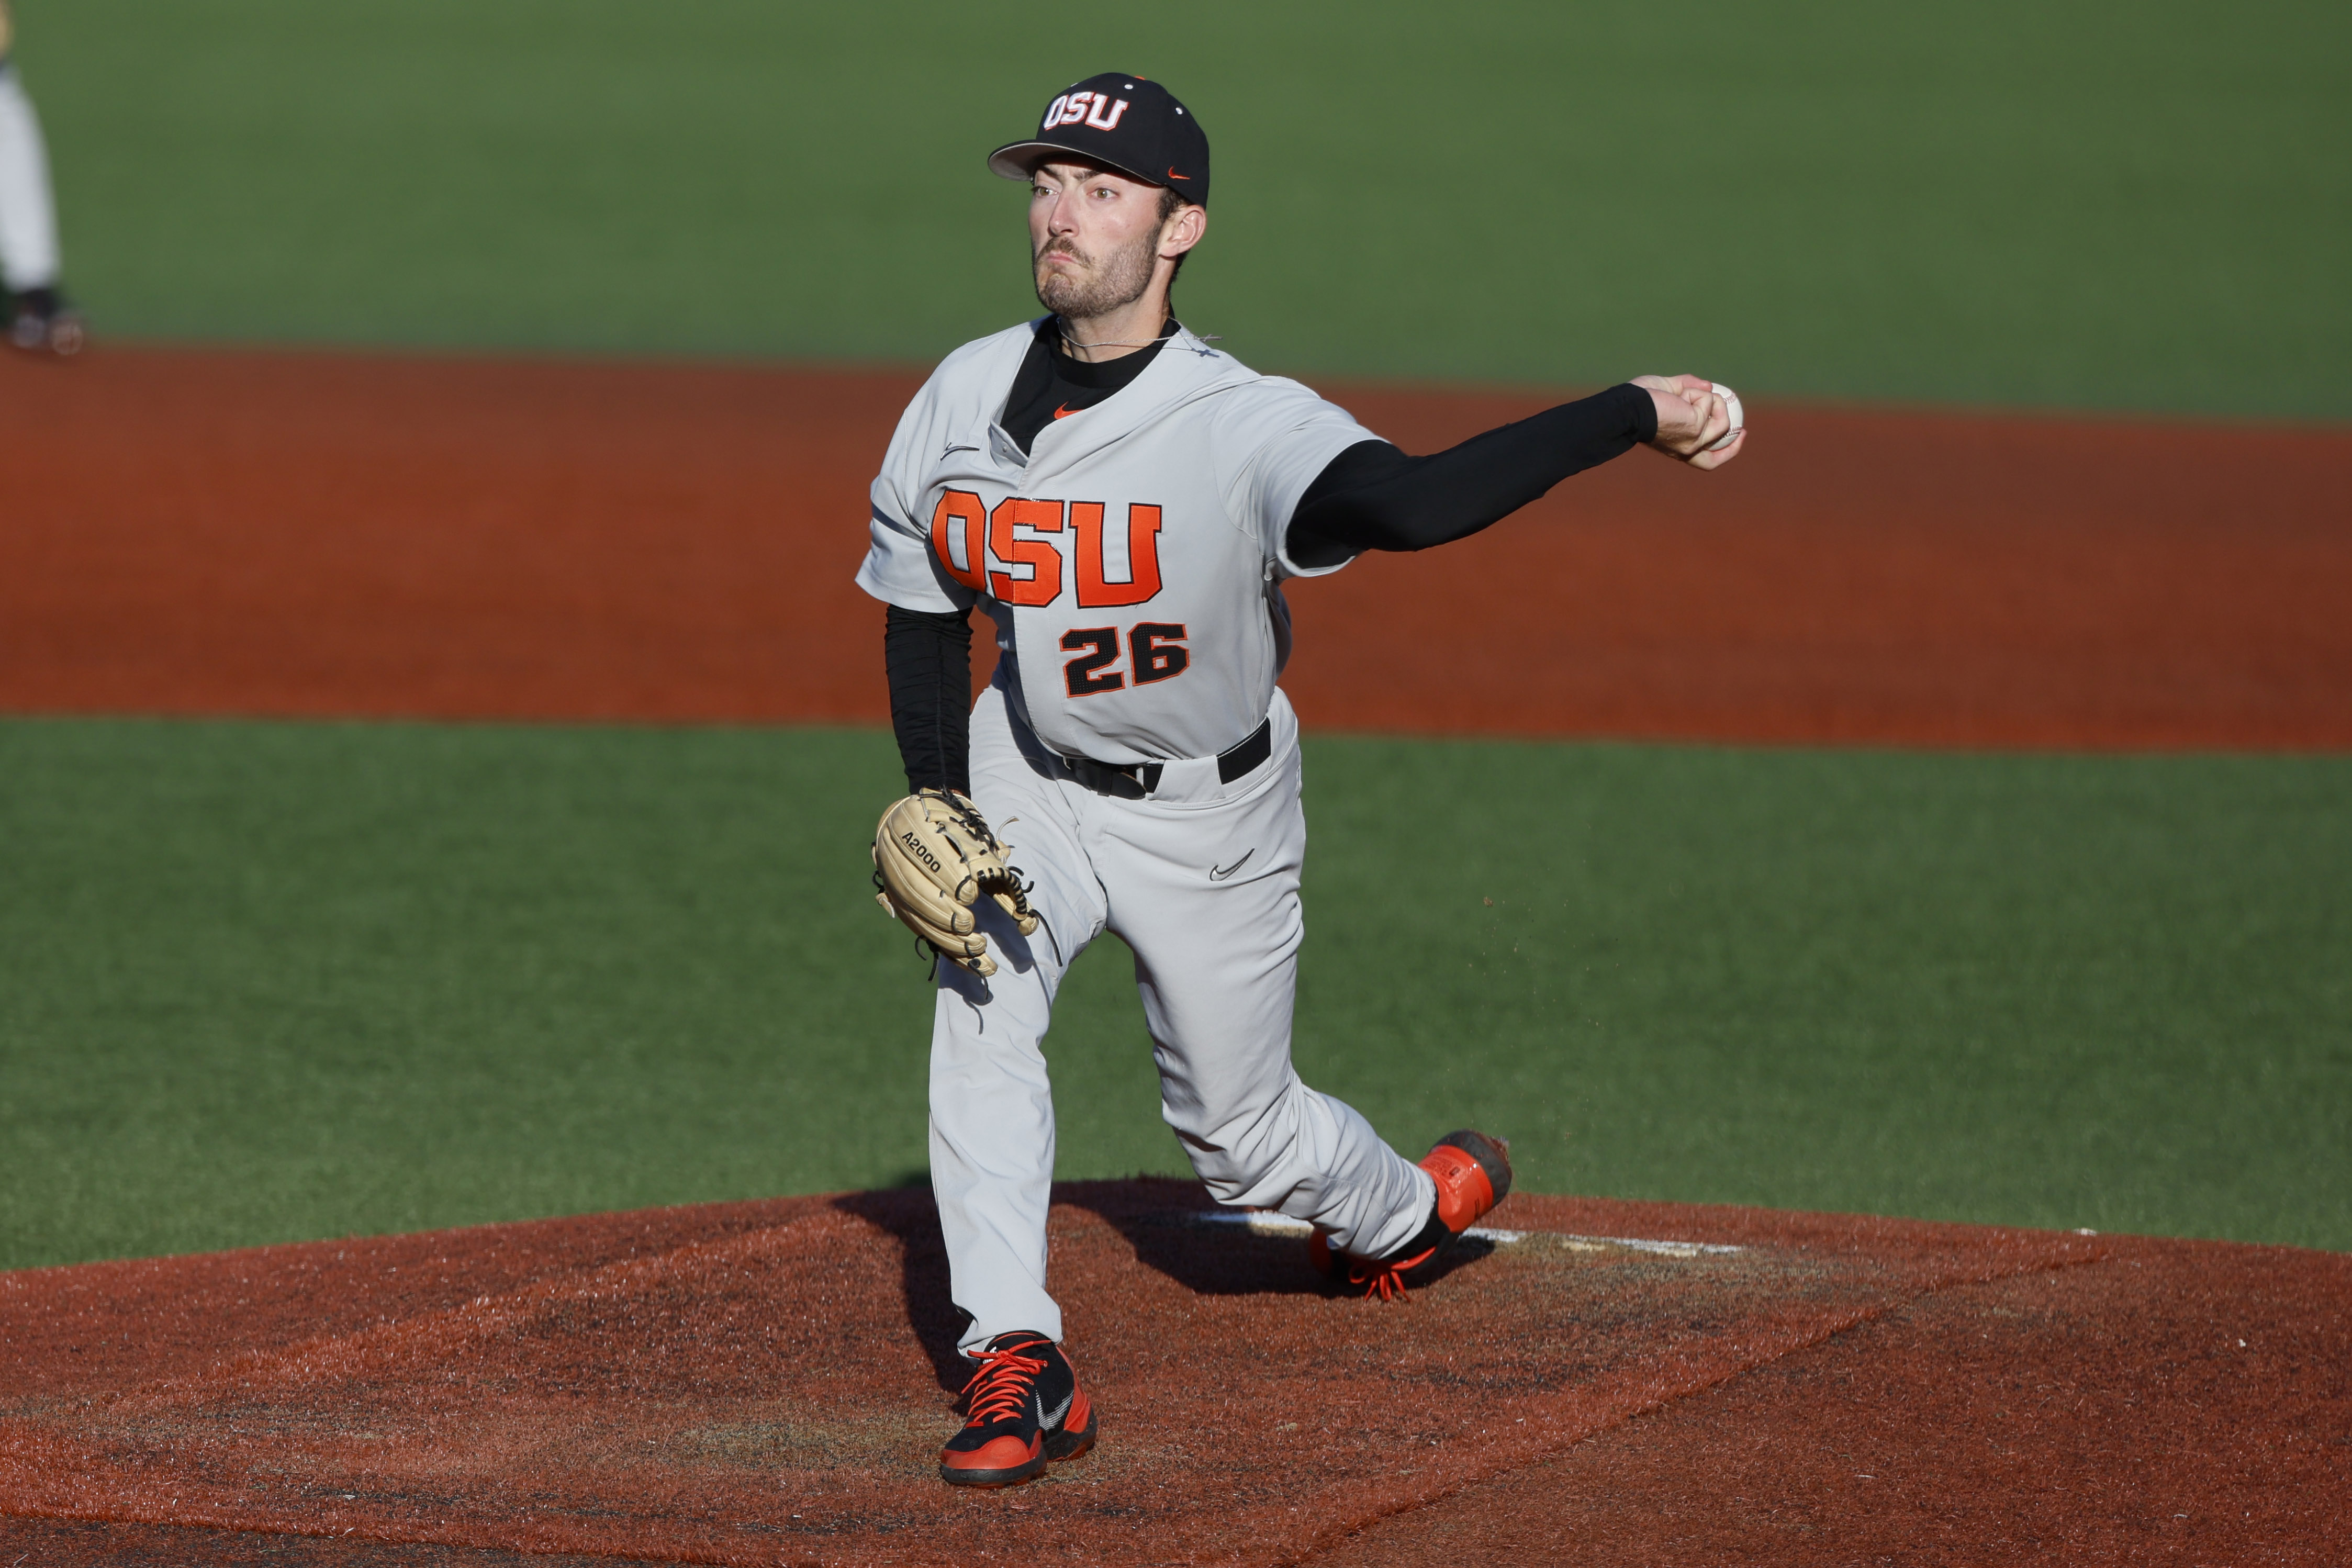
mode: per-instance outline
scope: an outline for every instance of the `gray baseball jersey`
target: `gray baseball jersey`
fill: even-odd
[[[1319,574],[1287,559],[1283,539],[1299,498],[1337,453],[1374,435],[1299,383],[1259,374],[1183,330],[1115,397],[1046,425],[1025,455],[996,422],[1034,331],[1034,322],[974,342],[946,358],[904,413],[871,491],[870,549],[856,580],[873,596],[907,609],[941,613],[982,605],[995,622],[1006,691],[1036,735],[1056,752],[1119,764],[1213,756],[1252,733],[1265,718],[1288,650],[1288,616],[1279,588],[1286,577]]]

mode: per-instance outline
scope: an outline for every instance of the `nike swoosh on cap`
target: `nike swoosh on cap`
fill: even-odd
[[[1171,167],[1168,171],[1168,177],[1176,180],[1189,180],[1190,176],[1179,174]]]

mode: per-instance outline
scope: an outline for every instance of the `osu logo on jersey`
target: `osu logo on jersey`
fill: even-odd
[[[1113,131],[1129,104],[1124,98],[1113,103],[1107,94],[1083,91],[1056,98],[1049,106],[1043,119],[1041,131],[1050,131],[1059,126],[1082,122],[1099,131]]]
[[[1139,502],[1128,505],[1123,552],[1107,548],[1105,503],[1009,498],[990,510],[974,492],[948,489],[937,503],[929,526],[931,548],[948,574],[969,588],[1015,606],[1040,607],[1054,604],[1066,589],[1066,562],[1062,545],[1035,534],[1070,534],[1076,605],[1086,609],[1143,605],[1160,593],[1161,583],[1158,549],[1161,507]],[[1112,553],[1125,554],[1125,576],[1110,577]],[[1030,538],[1014,534],[1021,525],[1031,531]]]

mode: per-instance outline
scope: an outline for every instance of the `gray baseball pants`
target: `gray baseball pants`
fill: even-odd
[[[984,898],[980,920],[1000,969],[987,982],[940,960],[929,1076],[929,1161],[957,1304],[971,1315],[964,1349],[1016,1328],[1062,1337],[1061,1311],[1048,1291],[1046,1222],[1056,1142],[1045,1043],[1058,984],[1083,948],[1108,930],[1130,947],[1161,1088],[1161,1115],[1220,1204],[1272,1209],[1326,1227],[1339,1249],[1378,1257],[1406,1242],[1426,1221],[1435,1199],[1431,1177],[1384,1143],[1361,1114],[1301,1082],[1289,1058],[1297,963],[1304,931],[1298,888],[1306,838],[1296,718],[1279,690],[1274,695],[1272,755],[1255,770],[1225,784],[1213,759],[1169,763],[1150,798],[1112,799],[1069,779],[992,687],[972,711],[971,757],[974,802],[1009,847],[1008,859],[1029,879],[1041,929],[1025,938]]]

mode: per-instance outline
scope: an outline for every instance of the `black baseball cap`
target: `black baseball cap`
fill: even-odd
[[[1043,115],[1036,136],[998,148],[987,158],[990,170],[1007,179],[1027,180],[1037,166],[1059,154],[1073,154],[1140,181],[1173,190],[1187,200],[1205,206],[1209,180],[1209,151],[1206,136],[1191,111],[1162,87],[1141,77],[1115,72],[1100,74],[1074,84],[1054,98]]]

